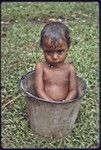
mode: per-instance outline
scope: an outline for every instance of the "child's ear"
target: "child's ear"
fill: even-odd
[[[72,48],[71,47],[71,43],[68,44],[68,49]]]
[[[73,47],[72,46],[70,43],[69,49]]]

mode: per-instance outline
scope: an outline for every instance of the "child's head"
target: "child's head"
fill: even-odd
[[[41,33],[41,37],[40,44],[43,50],[46,61],[51,64],[51,63],[56,62],[63,62],[65,60],[67,53],[67,52],[69,49],[71,41],[70,36],[69,30],[67,26],[62,23],[58,22],[52,22],[48,24],[46,24]]]
[[[51,40],[51,44],[54,43],[54,44],[60,40],[62,39],[63,40],[67,43],[67,47],[69,47],[71,43],[71,40],[69,30],[67,26],[60,22],[53,22],[46,24],[41,32],[41,37],[40,44],[43,49],[43,45],[46,39],[47,41],[50,40]]]

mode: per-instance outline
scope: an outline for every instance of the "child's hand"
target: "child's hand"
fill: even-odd
[[[67,100],[62,100],[62,102],[65,102]]]

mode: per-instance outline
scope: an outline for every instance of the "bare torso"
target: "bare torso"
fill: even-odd
[[[66,64],[63,65],[59,68],[48,68],[50,67],[45,64],[42,65],[44,65],[43,70],[43,76],[44,90],[51,99],[56,100],[62,100],[66,98],[68,94],[69,86],[69,64],[64,63]]]
[[[35,92],[37,96],[47,101],[59,101],[63,100],[68,101],[68,102],[73,100],[77,95],[77,82],[75,72],[75,70],[72,64],[69,64],[64,62],[61,66],[57,67],[49,66],[46,62],[42,62],[37,64],[35,70],[35,80],[34,82]]]

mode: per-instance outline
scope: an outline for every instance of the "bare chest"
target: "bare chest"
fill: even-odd
[[[69,75],[68,71],[64,70],[60,69],[62,70],[54,70],[56,69],[52,70],[50,69],[46,69],[45,68],[44,73],[43,79],[46,84],[55,85],[67,85],[67,84],[69,81]]]

